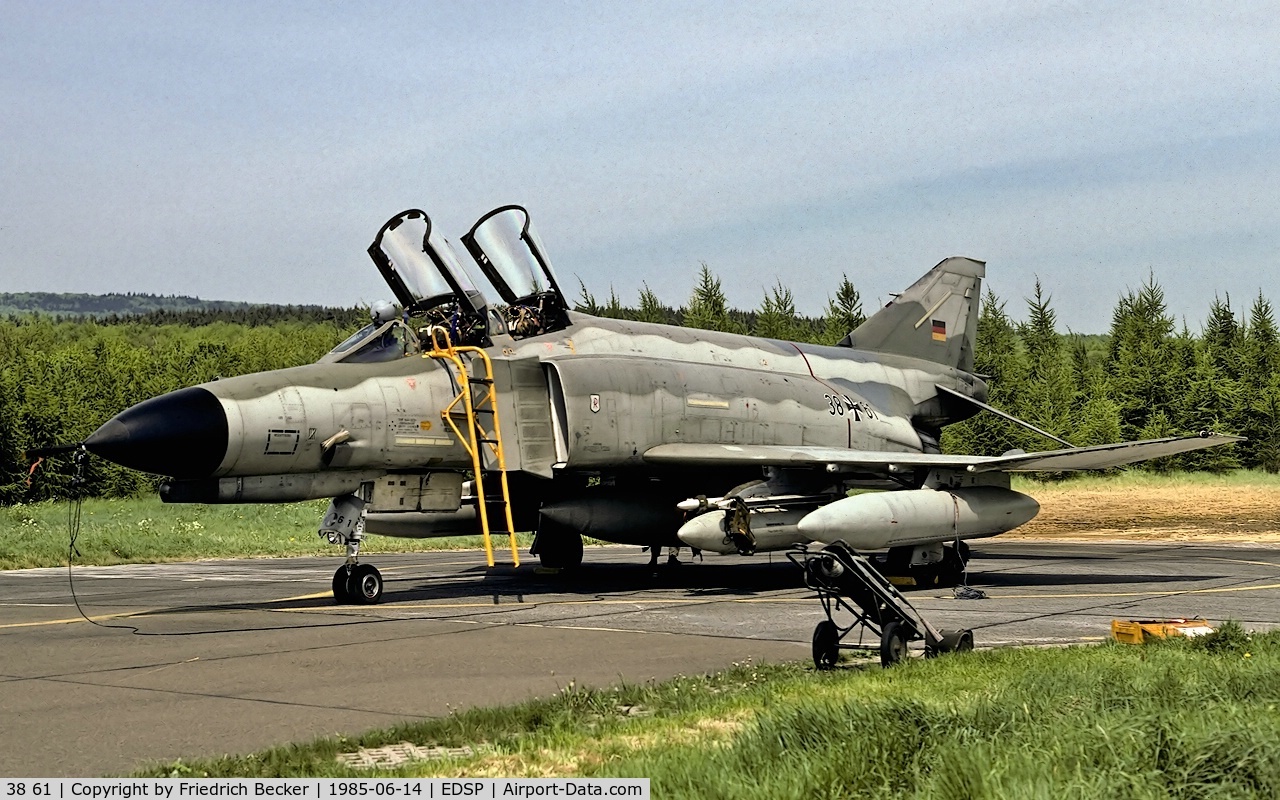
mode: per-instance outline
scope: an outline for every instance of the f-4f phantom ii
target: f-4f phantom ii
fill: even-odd
[[[1040,509],[1034,498],[1010,489],[1010,472],[1101,469],[1234,441],[1214,434],[989,457],[943,454],[939,445],[941,428],[986,409],[987,384],[972,370],[983,262],[953,256],[941,262],[833,347],[588,316],[572,311],[525,209],[507,205],[484,216],[461,240],[503,305],[493,306],[463,261],[421,210],[405,211],[384,224],[368,251],[402,307],[376,305],[372,322],[314,364],[218,380],[152,398],[118,414],[83,442],[88,451],[125,466],[167,477],[160,496],[174,503],[258,503],[333,498],[319,533],[348,552],[332,583],[337,602],[377,603],[384,584],[376,568],[357,559],[365,533],[412,537],[481,534],[492,566],[491,531],[507,533],[517,562],[514,531],[535,530],[532,550],[546,567],[571,568],[582,562],[584,536],[653,548],[686,545],[707,551],[749,554],[838,539],[859,551],[887,551],[887,563],[929,585],[958,578],[969,553],[963,540],[1002,534],[1030,520]]]

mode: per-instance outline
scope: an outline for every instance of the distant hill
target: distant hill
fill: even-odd
[[[39,313],[54,315],[99,317],[111,315],[139,315],[157,311],[225,311],[250,309],[254,304],[240,302],[202,300],[196,297],[173,295],[167,296],[129,293],[125,294],[114,293],[102,295],[71,293],[30,292],[26,293],[0,293],[0,315]]]
[[[221,321],[255,325],[286,321],[331,321],[345,326],[367,322],[368,312],[360,308],[334,308],[311,305],[280,305],[208,300],[183,295],[157,295],[141,293],[107,294],[29,292],[25,293],[0,293],[0,318],[39,315],[62,319],[94,319],[107,324],[127,322],[198,325]]]

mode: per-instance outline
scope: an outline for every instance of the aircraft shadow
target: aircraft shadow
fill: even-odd
[[[974,547],[971,552],[971,564],[982,561],[1001,561],[1008,560],[1025,561],[1029,560],[1044,561],[1112,561],[1133,556],[1131,552],[1112,554],[1082,554],[1028,551],[1015,553],[1001,552],[985,552]]]
[[[480,573],[474,582],[453,580],[446,584],[431,585],[428,579],[405,578],[388,587],[388,596],[400,601],[505,597],[519,595],[527,600],[552,595],[616,597],[661,590],[687,596],[728,596],[743,597],[803,587],[802,573],[788,562],[776,563],[701,564],[697,563],[671,567],[661,564],[656,568],[635,564],[590,564],[575,572],[558,574],[540,574],[532,570],[498,572],[485,575],[483,569],[466,570],[471,573]]]
[[[1063,572],[1046,573],[1028,572],[1006,573],[984,573],[980,571],[970,571],[970,584],[982,588],[994,587],[1049,586],[1113,585],[1195,582],[1218,580],[1231,576],[1205,574],[1186,576],[1152,575],[1113,575]]]

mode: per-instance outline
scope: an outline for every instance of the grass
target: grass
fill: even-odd
[[[323,555],[333,556],[343,551],[317,536],[318,524],[327,507],[327,501],[281,504],[239,505],[169,505],[155,497],[133,499],[85,500],[81,513],[81,532],[77,541],[76,564],[152,563],[212,558]],[[67,563],[70,503],[47,503],[0,507],[0,569],[58,566]],[[453,537],[421,540],[371,536],[362,545],[362,553],[403,552],[480,547],[480,537]],[[521,536],[521,545],[527,548],[530,537]],[[495,549],[503,543],[495,539]]]
[[[654,797],[729,798],[952,797],[1280,797],[1280,632],[1250,635],[1230,622],[1210,637],[1140,646],[1112,644],[1051,650],[996,650],[907,662],[891,669],[859,665],[822,674],[802,665],[739,665],[721,674],[600,690],[569,686],[553,697],[504,708],[478,709],[348,739],[334,738],[243,756],[159,765],[142,776],[226,776],[649,777]],[[336,754],[405,741],[423,745],[484,745],[473,757],[407,764],[393,770],[353,772],[335,762]]]

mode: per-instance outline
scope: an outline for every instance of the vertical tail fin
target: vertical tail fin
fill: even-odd
[[[841,343],[859,349],[900,355],[922,359],[972,372],[981,285],[986,263],[962,257],[951,257],[942,261],[886,306],[864,322]]]

